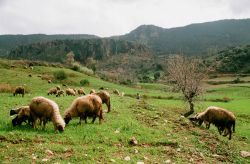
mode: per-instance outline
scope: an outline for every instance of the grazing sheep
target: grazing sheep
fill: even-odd
[[[44,97],[36,97],[34,98],[33,98],[29,106],[30,106],[30,113],[33,121],[32,124],[33,128],[36,128],[36,122],[39,118],[40,119],[40,123],[43,122],[43,128],[45,128],[46,122],[50,120],[53,122],[55,131],[57,130],[62,131],[64,131],[65,123],[63,119],[60,114],[58,105],[53,101]]]
[[[18,94],[21,94],[23,98],[25,93],[25,88],[21,86],[17,86],[19,87],[16,87],[14,92],[13,95],[14,96]]]
[[[81,88],[77,90],[78,94],[81,95],[86,95],[86,93],[85,93],[83,88]]]
[[[110,94],[106,91],[102,91],[94,93],[91,94],[98,95],[102,100],[103,105],[105,103],[106,104],[108,109],[108,114],[111,110],[110,98]]]
[[[74,89],[69,88],[67,89],[66,90],[66,95],[70,95],[75,96],[76,95],[76,91],[75,93]]]
[[[13,110],[13,109],[10,111],[10,115],[18,114],[17,115],[12,121],[12,125],[14,126],[23,124],[22,123],[22,122],[26,122],[28,120],[29,125],[32,121],[31,117],[30,116],[30,110],[29,106],[23,106],[18,108]]]
[[[48,80],[48,83],[52,83],[52,80]]]
[[[92,122],[93,124],[97,116],[98,118],[99,116],[99,122],[101,125],[101,120],[103,119],[102,106],[102,101],[100,97],[96,95],[90,94],[88,95],[79,97],[75,99],[69,108],[65,111],[64,118],[66,124],[68,124],[71,119],[75,117],[80,117],[79,125],[80,123],[81,125],[81,120],[84,119],[85,121],[86,124],[87,122],[87,117],[91,117],[93,118]]]
[[[59,90],[55,87],[56,88],[51,88],[48,92],[47,94],[50,95],[54,95],[52,94],[56,95],[58,91]]]
[[[210,106],[203,112],[195,115],[195,117],[189,119],[192,121],[198,122],[199,126],[200,125],[204,122],[206,124],[206,128],[210,129],[209,128],[211,123],[215,125],[221,135],[224,130],[224,135],[222,136],[227,136],[229,133],[229,140],[231,140],[232,130],[233,127],[233,132],[235,132],[235,123],[236,119],[235,115],[231,112],[225,109],[218,107]]]
[[[61,90],[60,86],[56,86],[56,88],[58,91]]]
[[[116,88],[113,92],[114,94],[119,95],[120,95],[120,93]]]
[[[56,97],[60,97],[62,94],[64,97],[64,92],[65,91],[61,90],[57,92]]]
[[[93,89],[91,89],[90,94],[95,93],[97,92]]]
[[[136,99],[141,99],[141,96],[138,92],[136,95]]]

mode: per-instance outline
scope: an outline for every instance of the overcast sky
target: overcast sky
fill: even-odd
[[[0,0],[0,34],[31,34],[35,33],[56,34],[94,34],[100,36],[106,36],[119,35],[127,33],[139,26],[143,24],[153,24],[161,27],[168,28],[182,26],[194,23],[204,22],[225,19],[231,19],[250,18],[250,0]]]

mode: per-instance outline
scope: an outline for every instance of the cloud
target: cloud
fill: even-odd
[[[228,3],[230,9],[233,13],[237,15],[241,15],[248,14],[249,17],[250,10],[249,9],[250,5],[250,1],[248,0],[229,0]]]
[[[240,18],[250,17],[250,13],[246,7],[250,6],[248,0],[187,0],[105,0],[35,0],[0,0],[0,17],[1,23],[0,30],[0,34],[7,34],[24,33],[22,34],[39,33],[55,34],[64,33],[80,33],[95,34],[101,36],[121,35],[122,34],[127,33],[142,24],[152,24],[167,28],[187,25],[187,24],[210,21],[221,19]]]

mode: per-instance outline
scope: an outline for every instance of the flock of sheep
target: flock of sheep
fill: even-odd
[[[10,115],[17,115],[12,121],[12,126],[20,125],[24,122],[27,122],[32,125],[33,129],[37,127],[37,122],[45,128],[45,126],[48,121],[53,121],[55,131],[64,131],[65,124],[68,124],[71,119],[75,117],[80,117],[80,124],[83,118],[87,124],[87,118],[89,117],[93,118],[92,122],[93,124],[97,116],[99,119],[99,123],[101,123],[103,119],[103,115],[102,104],[105,103],[108,108],[108,113],[111,110],[110,97],[109,93],[107,91],[103,91],[97,92],[91,91],[92,93],[85,95],[84,89],[79,89],[77,94],[84,94],[84,96],[81,96],[75,99],[70,106],[64,113],[64,120],[60,114],[58,105],[53,101],[47,98],[41,96],[33,98],[28,106],[22,106],[16,109],[12,109],[10,112]],[[17,87],[15,90],[13,95],[20,94],[23,96],[25,91],[23,87]],[[56,87],[49,90],[48,94],[55,94],[59,97],[58,93],[61,91],[59,87]],[[75,95],[75,90],[73,89],[67,89],[66,92],[73,93],[72,95]],[[70,95],[72,94],[67,94]]]
[[[37,97],[33,98],[29,106],[24,106],[14,110],[10,110],[10,115],[18,114],[12,121],[13,126],[22,124],[22,122],[27,121],[32,124],[33,128],[35,128],[38,121],[40,121],[40,126],[43,122],[43,127],[45,127],[47,121],[52,121],[56,130],[63,131],[65,127],[65,123],[68,124],[71,119],[75,117],[80,117],[80,124],[82,119],[87,123],[87,117],[93,118],[92,122],[93,124],[97,116],[99,119],[99,123],[101,123],[103,119],[103,115],[102,104],[105,103],[108,108],[108,112],[110,112],[111,105],[110,104],[110,94],[106,91],[95,92],[94,90],[91,90],[89,95],[88,93],[86,96],[84,91],[81,87],[77,92],[75,89],[66,89],[66,95],[71,95],[75,96],[76,93],[85,95],[77,98],[73,101],[70,107],[65,111],[64,115],[64,119],[61,117],[58,106],[55,102],[49,99],[42,97]],[[198,113],[194,116],[190,118],[191,121],[200,125],[204,122],[208,130],[211,123],[215,125],[218,129],[220,136],[223,132],[223,136],[229,135],[229,140],[231,140],[232,134],[235,130],[236,117],[233,113],[225,109],[219,107],[209,106],[204,112]],[[48,95],[53,94],[60,96],[64,94],[64,91],[61,90],[59,86],[54,88],[52,88],[48,91]],[[17,87],[13,95],[19,94],[24,95],[24,87]]]

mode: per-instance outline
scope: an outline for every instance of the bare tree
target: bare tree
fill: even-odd
[[[67,55],[66,53],[66,58],[67,64],[72,65],[74,61],[74,56],[75,56],[73,51],[70,51]]]
[[[176,89],[182,93],[184,97],[184,100],[188,102],[190,107],[190,111],[186,112],[183,116],[187,117],[193,113],[194,113],[194,102],[195,98],[201,94],[203,90],[202,85],[202,80],[204,80],[207,76],[207,69],[205,65],[203,64],[201,60],[192,58],[188,58],[183,56],[177,55],[173,56],[175,57],[169,59],[168,62],[168,68],[167,70],[169,75],[169,79],[174,85],[175,89]]]

